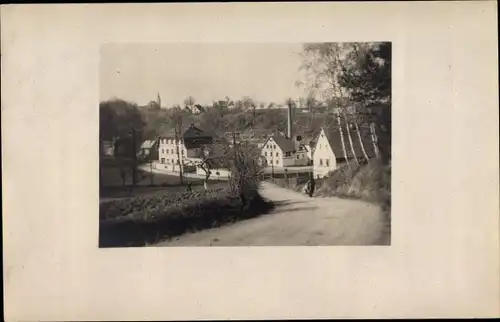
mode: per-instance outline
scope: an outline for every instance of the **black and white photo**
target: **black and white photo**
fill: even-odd
[[[287,246],[390,245],[391,215],[391,42],[330,42],[326,43],[216,44],[191,43],[165,44],[104,44],[100,49],[99,159],[99,247],[171,246]]]

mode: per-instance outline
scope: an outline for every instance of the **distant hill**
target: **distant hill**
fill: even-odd
[[[238,132],[270,132],[275,133],[287,131],[287,109],[258,108],[254,109],[241,106],[229,108],[220,105],[210,106],[203,106],[203,113],[196,115],[185,109],[162,108],[152,103],[145,106],[138,106],[133,103],[118,99],[100,102],[100,132],[103,139],[110,139],[115,136],[128,135],[130,122],[134,123],[137,130],[137,138],[141,140],[154,139],[166,133],[171,133],[179,119],[173,116],[177,112],[184,127],[193,124],[207,132],[222,135],[227,132],[234,130]],[[298,108],[293,110],[293,130],[295,135],[308,135],[319,132],[321,127],[335,122],[331,111],[326,110],[322,107],[317,107],[311,113]]]
[[[205,107],[204,113],[198,115],[194,115],[184,110],[180,111],[183,124],[194,124],[202,129],[213,133],[222,134],[231,130],[242,131],[250,128],[257,131],[279,131],[286,132],[287,126],[287,109],[258,109],[245,111],[239,108],[226,109],[222,109],[211,107]],[[153,139],[163,133],[171,131],[175,126],[172,109],[153,109],[144,107],[139,109],[145,122],[144,139]],[[293,121],[294,133],[302,135],[318,132],[323,125],[329,124],[335,121],[332,116],[328,112],[324,111],[313,113],[309,113],[296,109],[293,114]]]

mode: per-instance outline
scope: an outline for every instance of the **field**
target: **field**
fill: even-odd
[[[102,185],[100,189],[100,200],[106,200],[116,198],[122,198],[135,196],[152,195],[163,195],[167,193],[187,191],[187,183],[191,181],[192,191],[204,190],[202,179],[184,178],[183,184],[181,184],[179,176],[177,176],[167,174],[151,173],[139,170],[137,172],[137,179],[136,186],[132,188],[132,177],[130,169],[125,168],[125,186],[122,180],[119,164],[109,161],[104,163],[101,171],[102,181]],[[227,186],[226,182],[214,180],[209,180],[208,184],[210,188],[222,188]]]
[[[185,233],[203,229],[217,227],[221,225],[260,215],[272,209],[273,205],[263,199],[256,190],[249,193],[244,205],[240,197],[229,191],[227,181],[209,180],[208,185],[209,189],[205,191],[202,179],[185,178],[181,184],[179,176],[164,174],[153,173],[137,170],[136,185],[132,186],[130,163],[126,160],[107,160],[101,164],[101,175],[99,223],[99,247],[114,247],[143,246],[156,243]],[[187,182],[191,182],[191,192],[187,186]],[[122,171],[125,172],[125,181],[122,177]]]
[[[242,204],[240,198],[232,194],[227,189],[218,188],[205,191],[168,193],[155,196],[150,195],[103,202],[100,205],[99,247],[112,247],[143,246],[156,243],[189,232],[216,227],[229,223],[258,216],[273,209],[273,205],[265,200],[257,193],[251,196],[246,204]]]

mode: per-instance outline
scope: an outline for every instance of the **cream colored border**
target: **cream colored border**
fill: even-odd
[[[2,145],[5,320],[135,320],[378,317],[478,317],[499,315],[499,272],[498,71],[496,2],[477,1],[473,2],[235,4],[13,5],[1,6],[2,92]],[[394,50],[393,153],[393,238],[391,247],[315,247],[98,249],[97,154],[99,45],[106,42],[301,42],[392,40]]]

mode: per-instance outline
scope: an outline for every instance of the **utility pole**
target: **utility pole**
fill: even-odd
[[[177,115],[176,120],[175,136],[176,146],[176,151],[178,159],[179,171],[180,183],[182,186],[183,182],[183,170],[179,145],[181,137],[180,130],[181,132],[182,126],[182,119],[181,115]]]
[[[152,159],[152,152],[153,148],[151,148],[148,156],[149,157],[150,171],[150,183],[152,187],[154,184],[153,172],[152,165],[153,160]]]

